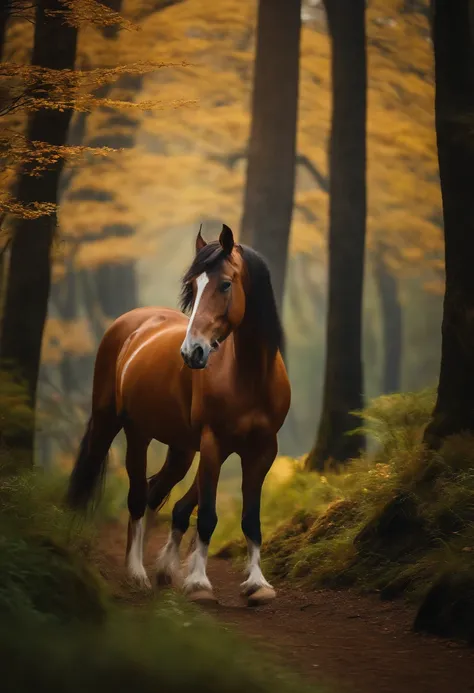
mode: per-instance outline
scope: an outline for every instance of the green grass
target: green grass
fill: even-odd
[[[450,586],[453,576],[463,575],[463,611],[470,610],[474,619],[474,527],[474,438],[470,436],[453,436],[439,452],[428,452],[422,444],[422,434],[434,405],[434,391],[425,392],[381,397],[372,402],[363,413],[364,429],[377,444],[376,450],[353,462],[342,473],[306,473],[296,465],[294,475],[279,486],[264,490],[262,516],[265,543],[263,552],[265,568],[273,579],[292,577],[311,588],[351,586],[362,592],[378,591],[387,598],[403,595],[423,609],[433,592],[444,585],[451,605],[447,605],[440,596],[435,608],[449,621],[446,608],[453,616],[450,628],[444,627],[444,633],[459,634],[454,611],[460,610]],[[244,550],[240,532],[239,511],[237,507],[221,524],[214,552],[226,550],[240,557]],[[474,624],[466,637],[474,639]],[[436,631],[436,623],[428,628]]]
[[[28,471],[13,475],[0,466],[0,618],[15,616],[28,619],[32,622],[65,622],[77,620],[101,620],[105,614],[105,594],[99,579],[94,570],[83,559],[88,554],[94,534],[91,524],[85,520],[80,520],[62,508],[64,481],[60,476],[47,476],[38,471]]]
[[[297,677],[272,661],[260,651],[175,594],[169,593],[134,608],[114,605],[109,596],[107,586],[94,568],[91,558],[96,526],[116,509],[116,489],[110,484],[103,503],[93,519],[82,519],[65,510],[62,503],[66,480],[62,476],[30,471],[13,475],[0,469],[0,649],[2,653],[2,684],[5,690],[26,693],[35,689],[72,693],[86,690],[92,693],[107,690],[122,691],[139,690],[143,693],[159,690],[176,693],[192,690],[225,693],[244,690],[257,693],[285,693],[312,690]]]
[[[38,688],[73,693],[86,690],[92,693],[113,690],[119,693],[138,689],[142,693],[160,691],[173,692],[194,690],[212,693],[239,693],[243,690],[253,693],[278,692],[285,693],[314,690],[305,685],[295,676],[280,668],[234,634],[173,595],[156,602],[154,610],[141,613],[120,611],[111,613],[106,624],[102,628],[23,629],[21,621],[13,631],[7,623],[0,626],[0,640],[2,652],[2,680],[6,690],[25,693]]]

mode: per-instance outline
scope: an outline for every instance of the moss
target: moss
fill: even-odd
[[[341,499],[330,504],[325,512],[313,522],[309,529],[306,539],[307,543],[315,543],[323,538],[329,538],[339,533],[341,523],[351,526],[355,523],[359,515],[359,509],[357,503],[349,499]]]

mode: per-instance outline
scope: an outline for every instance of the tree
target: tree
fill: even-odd
[[[295,179],[295,166],[301,14],[301,0],[260,0],[258,13],[257,40],[252,106],[252,120],[249,145],[247,175],[241,233],[241,240],[262,253],[269,263],[277,303],[280,313],[282,308],[292,214]]]
[[[3,7],[0,7],[0,60],[3,60],[4,47],[7,30],[8,21],[10,12],[10,6],[8,3],[4,3]]]
[[[362,304],[366,224],[366,97],[367,85],[365,19],[365,0],[326,0],[325,4],[332,41],[332,63],[333,109],[329,159],[330,179],[329,278],[329,295],[326,334],[326,362],[322,412],[315,446],[308,457],[307,467],[321,470],[328,460],[343,462],[357,455],[365,442],[361,435],[346,435],[357,426],[353,411],[361,409],[363,402],[363,374],[361,350],[362,324]]]
[[[89,323],[94,340],[79,340],[78,344],[88,343],[91,347],[89,355],[78,350],[64,351],[60,362],[51,369],[44,368],[42,375],[50,382],[56,381],[59,388],[66,397],[82,395],[88,400],[93,369],[94,351],[110,321],[139,305],[138,284],[135,273],[135,256],[131,253],[120,255],[109,253],[110,259],[104,256],[101,263],[93,263],[76,271],[75,258],[85,247],[97,245],[103,241],[108,247],[129,246],[134,243],[136,216],[124,217],[123,190],[127,183],[125,174],[118,178],[115,188],[107,184],[107,173],[117,169],[117,157],[112,154],[107,158],[90,160],[85,168],[70,167],[64,171],[61,181],[61,203],[66,212],[85,206],[94,222],[70,244],[68,261],[64,263],[64,271],[53,283],[51,301],[51,314],[54,320],[61,320],[63,325],[72,326],[85,315]],[[135,103],[143,87],[145,77],[143,73],[124,73],[114,82],[108,82],[95,90],[95,96],[105,103],[92,113],[76,113],[70,129],[69,144],[96,148],[132,150],[143,119],[143,113],[136,108],[126,112],[110,105],[107,100]],[[138,35],[128,32],[125,42],[119,25],[96,27],[82,47],[84,62],[92,69],[98,67],[93,61],[99,45],[108,45],[108,49],[99,52],[105,61],[100,68],[113,64],[117,53],[124,59],[135,57],[132,52],[143,38],[143,30]],[[139,20],[145,23],[150,17],[184,0],[157,0],[152,6],[140,8]],[[122,0],[108,0],[108,7],[118,13],[122,11]],[[104,204],[108,206],[109,214],[103,215]],[[112,205],[116,210],[116,219],[111,213]],[[88,331],[82,321],[83,331]]]
[[[130,107],[135,105],[122,100],[99,99],[93,91],[126,73],[140,75],[155,68],[157,63],[143,62],[134,65],[113,67],[86,73],[74,70],[77,44],[77,27],[86,21],[112,27],[117,25],[136,28],[110,8],[93,0],[44,0],[36,5],[34,16],[34,37],[31,65],[6,62],[0,63],[0,78],[7,87],[0,115],[4,121],[13,116],[18,120],[1,132],[3,188],[0,200],[0,212],[13,218],[7,286],[3,314],[0,353],[3,366],[13,369],[25,380],[31,407],[34,412],[43,333],[51,281],[51,252],[55,233],[58,183],[65,159],[94,154],[107,155],[110,150],[104,147],[65,146],[72,110],[87,111],[98,106]],[[33,421],[29,431],[7,440],[11,447],[21,448],[33,460],[34,425]],[[32,6],[18,0],[15,7],[26,21],[31,21]],[[144,104],[147,109],[154,108],[156,104],[150,101]],[[26,120],[26,134],[21,131]],[[25,51],[23,44],[20,53]]]
[[[437,399],[432,420],[425,432],[425,443],[434,448],[439,447],[446,436],[464,431],[474,432],[474,274],[472,270],[472,260],[474,256],[474,199],[472,193],[472,174],[474,166],[474,147],[472,124],[474,109],[474,33],[472,4],[471,0],[435,0],[433,7],[433,38],[435,61],[435,115],[444,222],[446,277],[443,311],[441,364]]]
[[[378,290],[380,305],[383,339],[383,362],[381,382],[381,392],[385,394],[400,391],[402,348],[402,310],[398,288],[398,279],[388,266],[386,256],[388,250],[381,241],[379,247],[375,250],[373,262],[374,276]]]
[[[9,275],[4,310],[0,349],[0,356],[3,362],[15,363],[26,380],[30,404],[34,410],[43,332],[46,317],[51,278],[50,255],[53,240],[56,218],[54,214],[36,219],[22,219],[16,223],[10,251]],[[37,3],[35,17],[35,32],[32,65],[51,70],[73,70],[77,43],[77,29],[64,21],[63,14],[69,11],[59,0],[42,0]],[[40,108],[29,116],[27,137],[30,142],[39,141],[58,146],[65,145],[72,110],[68,109],[52,111]],[[58,182],[62,164],[60,159],[38,178],[31,176],[32,163],[24,165],[18,179],[18,198],[28,205],[39,200],[55,206]],[[31,463],[33,458],[34,424],[22,436],[21,445],[29,452]]]
[[[80,317],[82,307],[78,296],[83,296],[86,304],[86,311],[94,325],[97,339],[100,340],[104,325],[93,319],[98,309],[103,311],[103,305],[96,305],[95,269],[74,273],[72,257],[65,265],[64,274],[53,282],[51,296],[52,315],[56,315],[66,324],[70,325]],[[102,113],[107,113],[109,122],[105,123],[102,136],[87,136],[87,127],[92,115],[88,112],[76,113],[72,120],[68,140],[73,146],[84,145],[91,147],[107,147],[115,149],[119,146],[124,146],[123,142],[117,143],[117,136],[114,140],[113,118],[118,119],[117,110],[105,105],[97,109]],[[68,350],[63,353],[61,361],[54,365],[60,376],[60,390],[68,397],[75,391],[81,390],[85,386],[90,385],[91,364],[84,364],[84,357],[78,363],[77,354]],[[71,166],[63,171],[60,182],[59,196],[62,203],[67,199],[78,172],[78,167]],[[111,47],[109,52],[113,53],[114,46],[120,35],[120,26],[116,24],[111,26],[99,26],[97,32],[102,40],[106,39]],[[108,82],[95,89],[94,95],[100,99],[113,97],[114,83]],[[91,198],[91,187],[84,189],[79,188],[72,191],[76,201],[86,201]],[[128,282],[131,295],[128,309],[136,306],[136,289],[134,285],[133,267]],[[118,14],[122,11],[123,0],[108,0],[107,7]],[[109,296],[115,296],[115,287],[124,286],[124,282],[117,281],[116,286],[109,287]],[[122,114],[121,118],[126,123],[137,120],[133,115]],[[134,83],[141,84],[142,74],[129,77]],[[78,249],[81,243],[88,242],[83,236],[77,243],[74,250]],[[52,381],[53,375],[43,371],[43,375]],[[97,162],[91,161],[89,166],[94,166]],[[101,191],[96,190],[96,200]]]
[[[41,388],[41,407],[45,409],[55,390],[64,390],[60,368],[65,354],[71,354],[76,379],[86,394],[96,342],[95,335],[106,323],[95,297],[96,285],[88,282],[99,265],[132,261],[138,266],[140,303],[174,305],[180,273],[190,258],[191,236],[206,217],[238,227],[245,181],[245,159],[250,127],[249,94],[252,87],[257,2],[235,0],[183,2],[149,15],[150,2],[136,0],[126,5],[127,17],[141,26],[141,32],[121,31],[115,41],[104,40],[96,24],[81,29],[78,63],[92,75],[102,68],[149,59],[180,65],[156,71],[144,79],[140,99],[165,101],[165,108],[151,112],[139,110],[140,120],[133,148],[92,161],[89,153],[78,161],[77,172],[61,201],[59,218],[60,252],[55,253],[53,275],[57,282],[67,273],[73,276],[78,304],[78,317],[72,321],[63,319],[51,301],[42,359],[55,383]],[[443,291],[441,209],[432,103],[434,96],[430,47],[426,34],[427,19],[416,14],[400,14],[400,0],[371,0],[367,9],[368,53],[370,64],[370,96],[368,188],[370,192],[367,242],[369,255],[376,253],[380,241],[387,242],[386,265],[404,293],[412,276],[417,283],[404,321],[407,347],[404,368],[407,385],[423,386],[437,371],[438,341],[432,337],[424,350],[410,348],[413,339],[425,339],[424,330],[437,323],[438,297]],[[294,390],[293,409],[300,424],[297,442],[288,443],[287,430],[282,435],[283,447],[292,454],[302,454],[314,441],[314,421],[319,415],[320,370],[323,357],[323,319],[326,311],[327,141],[331,115],[330,42],[324,23],[318,18],[302,27],[298,126],[297,189],[293,213],[285,301],[285,326],[288,337],[288,358]],[[126,107],[96,108],[86,119],[87,143],[107,127],[117,133],[123,114],[138,114],[132,103]],[[366,364],[366,382],[371,394],[378,395],[382,357],[378,299],[371,287],[367,301],[373,310],[376,361]],[[76,390],[71,398],[76,412],[74,419],[62,396],[57,409],[64,431],[75,421],[82,425],[81,396]],[[119,220],[134,226],[135,234],[111,239],[103,237],[102,228]],[[84,311],[84,286],[91,286],[93,313]],[[74,199],[76,190],[95,190],[97,199]],[[310,292],[302,277],[302,265],[315,283]],[[175,109],[171,104],[184,98],[197,104]],[[229,168],[237,151],[245,155]],[[419,311],[424,315],[423,323],[412,317]],[[115,102],[119,89],[109,95]],[[428,289],[437,292],[425,298]],[[206,227],[209,237],[215,229]],[[317,175],[309,173],[312,164]]]

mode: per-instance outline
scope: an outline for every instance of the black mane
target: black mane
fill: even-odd
[[[187,313],[191,310],[193,301],[193,291],[191,281],[204,272],[209,273],[218,269],[226,257],[223,249],[218,241],[213,241],[208,243],[198,252],[189,268],[182,278],[182,285],[180,297],[180,306],[183,312]]]
[[[255,331],[265,343],[271,354],[275,354],[279,349],[283,354],[284,346],[284,334],[275,301],[269,268],[265,260],[258,252],[247,246],[239,245],[241,253],[248,276],[248,288],[246,296],[246,317],[251,323]],[[212,241],[206,245],[198,252],[189,268],[182,278],[182,285],[180,299],[180,305],[183,312],[189,312],[192,306],[193,298],[192,280],[204,272],[211,273],[219,268],[227,256],[218,241]]]

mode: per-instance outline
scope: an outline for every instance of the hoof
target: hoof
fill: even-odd
[[[259,588],[255,591],[248,595],[246,595],[247,603],[249,607],[257,606],[261,606],[266,604],[272,601],[276,598],[276,591],[272,588],[268,586],[264,586]]]
[[[207,604],[217,603],[217,599],[214,594],[211,590],[204,589],[200,589],[187,594],[187,598],[191,601],[196,603]]]
[[[136,575],[138,574],[128,574],[128,578],[133,585],[135,587],[142,590],[149,591],[153,588],[150,581],[146,574],[142,575],[142,574]]]

